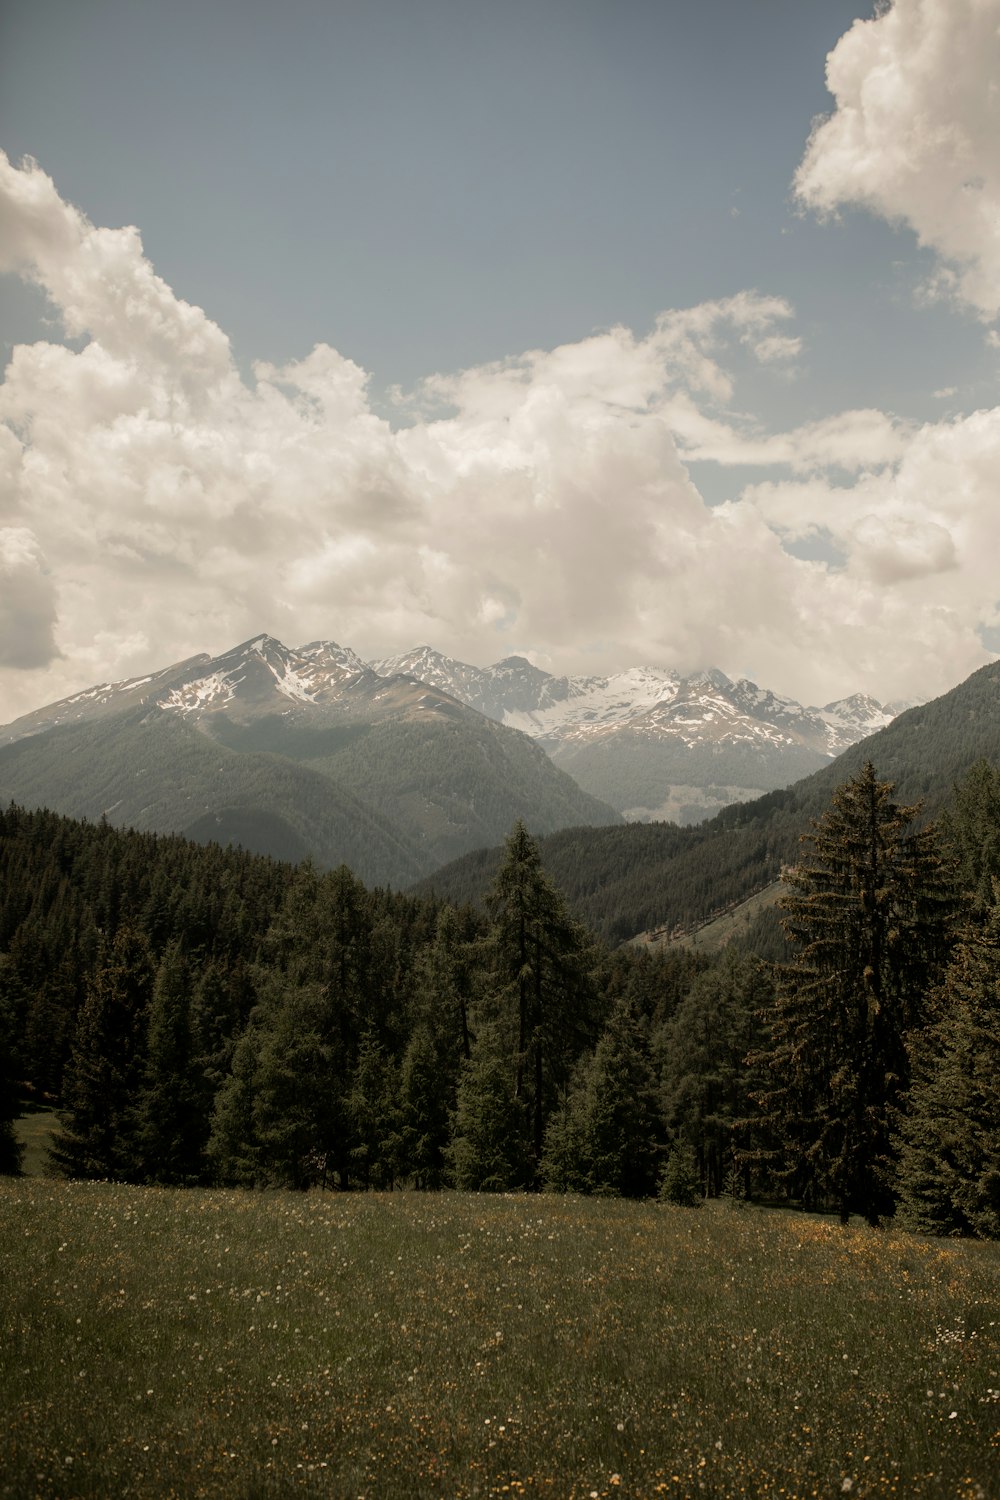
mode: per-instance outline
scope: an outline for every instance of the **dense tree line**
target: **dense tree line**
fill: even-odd
[[[727,1192],[880,1219],[896,1210],[914,1227],[940,1233],[1000,1233],[997,962],[1000,955],[1000,772],[984,761],[960,784],[941,829],[929,828],[867,764],[835,794],[787,872],[781,911],[789,946],[778,962],[734,946],[714,961],[688,951],[604,947],[575,920],[523,824],[511,831],[484,910],[366,888],[345,866],[331,872],[12,808],[0,815],[0,1064],[0,1170],[17,1170],[11,1118],[31,1101],[60,1108],[55,1158],[65,1173],[140,1182],[288,1187],[549,1190],[664,1196],[686,1203]]]

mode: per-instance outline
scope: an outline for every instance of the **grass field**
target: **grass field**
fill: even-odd
[[[15,1132],[24,1149],[22,1168],[25,1174],[31,1176],[59,1175],[49,1161],[49,1149],[59,1124],[58,1114],[52,1110],[40,1110],[15,1120]]]
[[[670,938],[667,929],[655,929],[640,934],[629,941],[635,946],[649,945],[665,951],[675,947],[711,954],[720,953],[733,938],[746,932],[754,919],[764,910],[775,905],[783,890],[782,881],[774,882],[715,918],[689,931]]]
[[[442,1496],[808,1496],[995,1497],[1000,1492],[1000,1246],[930,1241],[792,1214],[708,1207],[695,1211],[609,1200],[414,1194],[331,1196],[139,1189],[38,1178],[0,1181],[0,1495],[7,1497],[261,1497],[308,1494],[381,1500]]]

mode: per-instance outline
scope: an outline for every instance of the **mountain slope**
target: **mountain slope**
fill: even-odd
[[[666,818],[686,824],[701,821],[724,806],[781,787],[821,767],[850,744],[891,722],[893,711],[862,695],[810,709],[743,679],[735,683],[717,669],[685,677],[658,668],[635,668],[607,677],[553,677],[517,656],[480,670],[424,647],[374,664],[379,672],[405,674],[436,686],[483,713],[534,738],[589,793],[610,804],[632,821]]]
[[[547,869],[583,920],[616,941],[654,927],[690,927],[767,885],[779,875],[782,864],[798,859],[800,837],[829,804],[834,789],[871,759],[880,777],[895,783],[898,801],[924,803],[924,816],[936,816],[947,802],[955,784],[980,757],[1000,764],[1000,662],[987,665],[941,698],[904,712],[885,728],[849,748],[832,763],[790,787],[729,808],[699,827],[682,829],[666,824],[560,832],[541,841],[541,853]],[[450,899],[479,900],[499,863],[499,850],[484,850],[440,870],[417,888]]]
[[[348,862],[366,881],[402,885],[481,843],[500,840],[520,815],[544,832],[570,824],[619,822],[617,814],[585,793],[527,738],[488,719],[438,689],[404,676],[382,677],[348,650],[330,642],[315,642],[296,651],[262,635],[215,658],[197,656],[147,678],[95,688],[25,717],[0,732],[0,798],[80,816],[99,817],[149,830],[182,832],[292,859],[310,854],[323,864]]]
[[[204,736],[193,724],[160,709],[146,707],[100,717],[97,722],[58,726],[0,749],[0,803],[49,808],[69,816],[99,819],[145,831],[174,832],[205,842],[240,844],[248,850],[294,861],[311,855],[324,866],[346,863],[370,884],[400,881],[406,871],[413,880],[426,870],[426,855],[372,806],[313,770],[268,754],[240,754]]]

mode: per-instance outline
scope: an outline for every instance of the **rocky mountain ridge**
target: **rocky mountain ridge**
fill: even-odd
[[[477,668],[420,645],[408,652],[371,663],[377,673],[407,674],[438,687],[493,718],[545,742],[598,737],[624,724],[639,724],[650,732],[676,733],[688,742],[712,740],[746,720],[748,732],[762,734],[776,743],[795,741],[830,757],[889,723],[906,705],[885,706],[863,693],[815,707],[806,707],[746,679],[733,680],[716,668],[687,675],[661,668],[637,666],[609,676],[551,676],[520,656],[509,657],[487,668]]]
[[[631,820],[667,819],[687,823],[700,821],[723,806],[771,791],[823,766],[849,746],[888,725],[904,705],[884,706],[862,693],[818,707],[807,707],[743,678],[735,682],[717,668],[686,675],[660,667],[636,667],[608,676],[553,677],[517,655],[480,669],[422,646],[372,664],[376,671],[404,674],[435,685],[490,717],[533,738],[590,793],[611,804]]]
[[[589,795],[629,819],[699,822],[723,806],[778,788],[824,765],[850,745],[890,723],[899,709],[860,695],[809,708],[745,679],[734,681],[716,668],[687,675],[657,667],[635,667],[610,675],[556,676],[515,655],[482,669],[426,647],[368,663],[350,648],[322,639],[294,649],[263,633],[214,658],[203,653],[147,676],[93,687],[0,728],[0,745],[67,724],[83,723],[142,705],[183,717],[211,732],[232,737],[236,725],[244,729],[241,747],[286,752],[289,732],[309,734],[349,724],[440,722],[469,710],[532,740]]]

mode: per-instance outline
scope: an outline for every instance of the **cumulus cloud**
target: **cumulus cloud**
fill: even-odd
[[[775,688],[815,699],[867,687],[887,695],[946,687],[985,658],[975,632],[994,593],[982,581],[988,482],[998,463],[995,416],[915,433],[877,412],[850,412],[774,435],[731,408],[739,362],[765,368],[798,352],[789,303],[753,292],[662,315],[644,338],[624,328],[426,382],[406,400],[405,420],[395,427],[371,409],[366,372],[325,344],[283,367],[259,364],[250,383],[239,378],[225,336],[202,311],[178,300],[145,259],[137,232],[95,230],[32,162],[19,168],[0,158],[0,214],[8,265],[43,287],[81,348],[46,340],[16,348],[0,390],[0,512],[4,719],[91,683],[140,672],[268,630],[292,644],[328,636],[375,656],[424,640],[484,664],[518,650],[561,670],[612,669],[641,661],[749,672]],[[685,468],[692,457],[785,466],[797,482],[757,487],[738,503],[707,507]],[[785,542],[817,525],[829,526],[849,561],[840,569],[792,556]],[[850,490],[833,487],[828,473],[857,475]],[[926,685],[931,641],[943,644]]]
[[[897,0],[873,19],[856,21],[827,58],[827,84],[837,103],[833,114],[816,126],[794,182],[801,202],[824,213],[858,204],[890,220],[904,222],[942,258],[935,285],[959,297],[989,322],[1000,310],[1000,0]]]
[[[770,482],[747,489],[743,498],[770,528],[792,542],[818,535],[844,558],[838,574],[844,595],[866,603],[859,619],[893,661],[894,696],[926,696],[941,686],[941,665],[949,662],[954,680],[976,664],[981,628],[990,626],[996,595],[996,484],[1000,466],[1000,408],[918,428],[910,437],[899,465],[863,475],[854,485],[835,485],[819,474],[802,481]]]
[[[0,528],[0,667],[27,669],[47,666],[58,654],[53,635],[55,616],[55,592],[36,538],[26,528]]]

